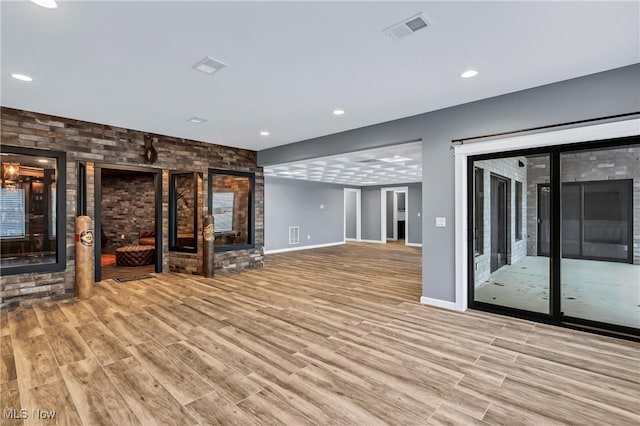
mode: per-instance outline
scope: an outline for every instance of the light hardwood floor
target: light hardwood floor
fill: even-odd
[[[104,281],[97,286],[95,296],[86,301],[69,301],[1,311],[0,409],[55,410],[58,424],[252,425],[257,424],[315,425],[535,424],[636,425],[640,423],[640,344],[477,312],[457,313],[418,305],[421,283],[421,250],[397,245],[351,244],[344,246],[267,256],[264,269],[210,278],[158,273],[154,279],[119,283]],[[1,418],[1,424],[18,425],[22,422]],[[31,417],[24,424],[39,424]],[[56,421],[42,420],[48,426]]]

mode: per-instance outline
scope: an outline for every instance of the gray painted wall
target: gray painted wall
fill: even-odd
[[[407,197],[409,210],[405,212],[406,217],[410,222],[408,228],[404,230],[407,234],[407,242],[421,245],[423,241],[422,236],[422,217],[421,213],[423,208],[422,199],[423,191],[423,187],[422,183],[414,183],[406,185],[410,188]]]
[[[265,250],[272,250],[340,242],[344,241],[344,196],[343,187],[337,185],[271,177],[265,177],[264,205],[265,211]],[[289,226],[300,226],[300,244],[289,245],[288,236]],[[324,209],[320,209],[320,204],[324,205]],[[306,239],[309,234],[312,239]]]
[[[393,218],[394,208],[393,210],[394,204],[394,194],[391,190],[386,193],[386,222],[387,236],[386,234],[387,239],[393,239]]]
[[[423,194],[429,194],[422,199],[423,239],[423,296],[448,301],[455,301],[454,183],[454,164],[450,140],[482,135],[640,111],[640,63],[629,66],[457,106],[402,119],[260,151],[258,155],[258,163],[263,166],[360,150],[418,140],[423,140]],[[437,229],[434,225],[436,215],[447,217],[447,227]],[[365,203],[365,193],[363,189],[363,210]]]
[[[409,220],[407,239],[408,243],[422,244],[422,228],[421,217],[417,216],[422,209],[422,183],[411,183],[409,184],[397,184],[386,186],[370,186],[362,188],[362,239],[379,241],[381,228],[381,188],[407,186],[409,192],[407,197],[409,210],[406,212],[406,216]]]
[[[357,193],[352,191],[347,191],[345,197],[345,238],[356,239],[357,237]]]
[[[361,238],[364,240],[372,240],[379,241],[381,238],[380,234],[381,228],[380,222],[381,220],[381,198],[380,187],[363,187],[361,190]]]

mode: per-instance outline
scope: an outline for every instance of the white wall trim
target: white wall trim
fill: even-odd
[[[506,152],[531,148],[562,145],[573,143],[618,138],[622,137],[640,135],[640,119],[627,120],[533,134],[459,145],[455,147],[455,268],[456,272],[455,295],[456,301],[454,305],[456,310],[463,311],[468,307],[468,276],[467,209],[467,163],[468,156],[489,153]],[[441,302],[447,304],[452,302]]]
[[[263,254],[273,254],[289,252],[303,250],[314,249],[334,246],[343,245],[347,242],[344,241],[339,242],[325,243],[321,244],[305,246],[290,247],[288,248],[269,250],[265,250]]]
[[[345,240],[350,241],[361,241],[361,219],[362,215],[361,208],[361,189],[357,188],[344,188],[343,211],[344,209],[343,220],[343,233]],[[347,193],[354,192],[356,195],[356,239],[346,238],[346,217]]]
[[[360,242],[369,243],[385,244],[387,242],[385,241],[375,240],[361,239]]]
[[[420,304],[451,310],[459,310],[457,304],[453,302],[445,301],[437,299],[434,299],[422,296],[420,299]]]
[[[414,243],[406,242],[406,246],[414,247],[418,247],[422,248],[423,247],[422,243]]]
[[[407,214],[409,211],[409,195],[408,186],[403,186],[401,187],[389,187],[381,188],[381,243],[386,243],[387,239],[386,235],[387,233],[386,218],[387,220],[386,209],[386,194],[389,190],[394,192],[394,210],[395,212],[397,203],[396,199],[395,192],[405,192],[405,246],[408,239],[409,231],[409,215]],[[397,240],[397,235],[395,232],[394,236]]]

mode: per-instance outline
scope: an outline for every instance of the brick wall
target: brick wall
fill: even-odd
[[[154,178],[152,174],[130,174],[126,175],[102,176],[102,230],[107,238],[107,244],[103,250],[105,252],[114,253],[116,248],[129,245],[137,245],[140,230],[154,230],[155,198]]]
[[[87,215],[94,217],[94,187],[93,162],[140,166],[162,169],[163,185],[162,213],[163,217],[163,271],[174,270],[197,272],[201,267],[201,220],[199,224],[199,249],[198,254],[168,253],[168,182],[169,170],[192,171],[203,173],[199,210],[202,215],[206,214],[207,199],[206,180],[207,168],[212,168],[256,172],[256,193],[254,211],[256,232],[254,249],[233,251],[216,254],[216,268],[223,270],[237,270],[262,266],[264,233],[263,199],[264,183],[262,169],[257,167],[257,152],[167,136],[153,135],[159,139],[154,145],[158,153],[158,161],[152,165],[145,165],[143,151],[145,132],[2,107],[0,111],[2,145],[63,151],[67,153],[67,181],[66,270],[62,272],[13,275],[0,277],[0,307],[32,303],[38,301],[73,297],[75,293],[74,274],[75,270],[74,229],[76,210],[77,180],[77,161],[87,161]]]
[[[507,249],[507,264],[513,264],[527,255],[526,216],[527,194],[525,190],[527,186],[527,176],[526,169],[527,160],[524,156],[507,158],[487,160],[475,162],[475,166],[484,169],[484,175],[484,249],[482,254],[475,257],[475,281],[476,285],[488,280],[490,273],[491,247],[491,173],[507,178],[508,184],[507,204],[509,219],[509,245]],[[516,237],[515,221],[516,211],[515,205],[516,199],[516,189],[515,180],[523,183],[522,206],[522,228],[520,241]],[[523,163],[525,167],[519,167],[519,162]]]
[[[640,146],[632,145],[627,147],[594,151],[579,152],[562,154],[561,159],[561,176],[562,182],[579,182],[622,179],[633,179],[633,264],[640,265]],[[549,182],[549,172],[548,159],[546,167],[542,167],[544,162],[540,157],[530,162],[528,173],[529,177],[528,198],[534,201],[528,205],[528,230],[530,237],[528,250],[530,255],[537,255],[537,184]]]

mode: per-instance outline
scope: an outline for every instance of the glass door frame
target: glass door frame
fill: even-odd
[[[561,154],[592,149],[617,148],[640,143],[640,136],[628,136],[619,138],[565,144],[473,155],[468,155],[466,164],[467,208],[466,215],[467,229],[467,303],[469,308],[523,318],[541,322],[600,333],[636,339],[640,334],[640,329],[568,316],[562,312],[561,299],[562,224],[561,205]],[[550,223],[549,310],[548,314],[477,301],[475,299],[474,230],[475,195],[474,186],[474,162],[479,161],[522,156],[541,155],[549,154],[551,199],[550,208],[551,219]]]

